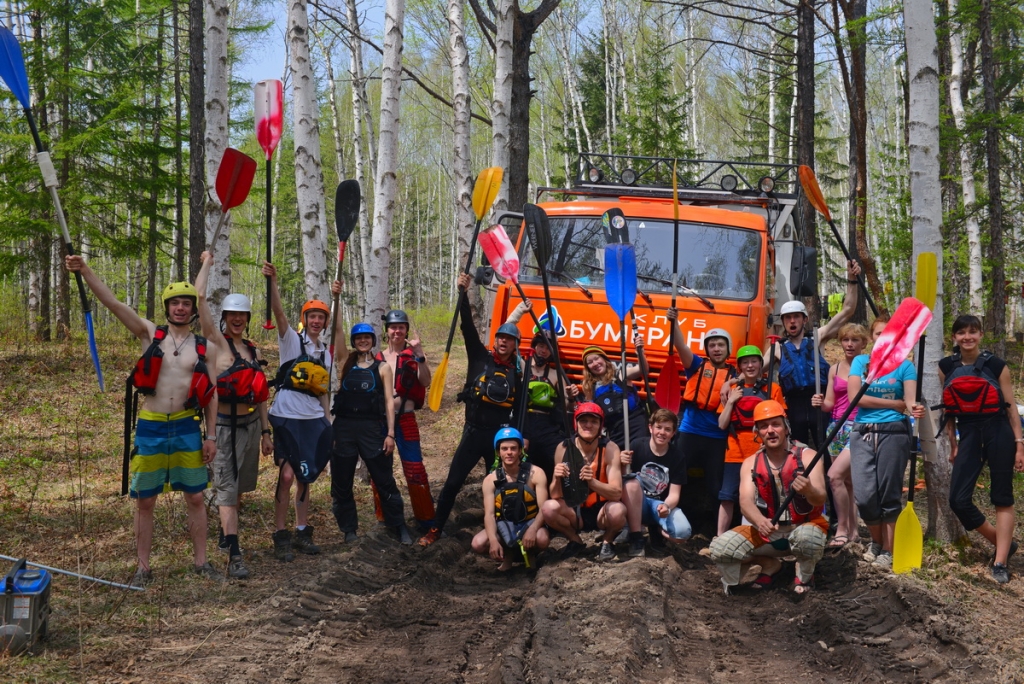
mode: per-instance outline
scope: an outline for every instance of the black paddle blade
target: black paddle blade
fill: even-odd
[[[606,211],[602,216],[602,226],[604,230],[607,243],[629,243],[629,238],[628,229],[625,217],[621,209],[617,208],[613,208]]]
[[[570,473],[562,481],[562,489],[563,499],[569,508],[574,508],[583,504],[589,495],[589,488],[586,482],[580,479],[580,473],[585,464],[584,458],[575,443],[575,439],[570,439],[569,443],[564,455],[564,460],[568,464]]]
[[[340,182],[336,191],[336,226],[339,242],[346,242],[353,231],[358,219],[358,213],[361,200],[360,187],[358,181],[351,179]]]
[[[552,240],[549,221],[547,216],[543,209],[536,205],[527,203],[523,206],[523,211],[526,229],[529,240],[534,252],[538,267],[546,270],[552,251]]]

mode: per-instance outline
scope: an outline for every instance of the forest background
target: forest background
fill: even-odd
[[[386,307],[448,309],[454,301],[454,274],[464,260],[472,227],[469,199],[473,173],[492,164],[507,170],[496,207],[520,208],[538,186],[562,186],[579,174],[579,152],[812,164],[852,251],[862,260],[874,298],[890,309],[913,289],[914,222],[911,154],[924,148],[937,161],[941,188],[941,302],[939,321],[968,311],[982,313],[997,353],[1009,334],[1024,329],[1020,259],[1022,176],[1020,4],[1003,0],[922,2],[929,45],[908,35],[909,6],[859,0],[804,2],[560,1],[386,0],[384,6],[347,0],[285,3],[214,0],[60,2],[38,1],[7,3],[5,21],[23,45],[36,117],[55,160],[73,241],[116,294],[149,319],[158,319],[159,293],[166,282],[192,277],[221,210],[211,189],[225,146],[235,146],[261,161],[249,200],[231,213],[211,280],[213,305],[229,291],[244,292],[262,309],[266,173],[271,173],[273,253],[288,311],[310,297],[326,298],[334,270],[333,189],[342,178],[359,179],[365,201],[345,264],[344,320],[377,320]],[[4,291],[1,327],[26,330],[41,342],[81,330],[49,201],[42,186],[22,112],[6,91],[0,111],[0,274]],[[283,40],[286,56],[271,77],[285,82],[285,133],[277,152],[267,164],[253,131],[253,83],[237,75]],[[819,246],[821,294],[844,291],[843,258],[830,232],[805,202],[799,213],[805,243]],[[930,116],[938,116],[938,144],[915,144],[914,81],[939,77]],[[936,64],[908,68],[908,47],[916,45]],[[101,335],[115,323],[102,309],[94,313]],[[282,10],[287,17],[283,36],[273,27]]]

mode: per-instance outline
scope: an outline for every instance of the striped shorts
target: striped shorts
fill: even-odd
[[[137,423],[134,449],[130,467],[131,478],[130,493],[131,498],[149,498],[171,490],[197,494],[209,486],[208,472],[202,458],[202,437],[199,420],[194,410],[184,410],[169,415],[142,410]]]

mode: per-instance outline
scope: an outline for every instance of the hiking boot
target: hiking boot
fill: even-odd
[[[561,552],[561,557],[563,560],[572,558],[576,556],[586,548],[586,544],[579,542],[572,541],[570,540]]]
[[[153,581],[153,574],[151,570],[139,567],[136,571],[130,583],[130,586],[137,587],[144,587]]]
[[[630,533],[629,548],[628,554],[630,558],[641,558],[645,557],[645,540],[642,532],[638,532],[636,533]]]
[[[313,542],[313,538],[314,526],[308,525],[303,529],[295,529],[294,536],[292,542],[292,547],[301,553],[309,555],[315,555],[321,552],[320,547]]]
[[[436,527],[431,527],[429,531],[421,537],[418,541],[419,546],[426,548],[436,542],[441,537],[441,530]]]
[[[402,524],[395,527],[389,528],[389,532],[394,539],[403,545],[410,546],[412,545],[413,541],[406,525]]]
[[[216,581],[223,581],[224,577],[208,562],[207,562],[200,566],[193,566],[193,572],[198,575],[199,575],[205,579]]]
[[[870,542],[867,549],[861,558],[868,563],[873,563],[878,555],[882,552],[882,548],[881,544],[874,542]]]
[[[615,559],[616,555],[612,544],[608,542],[602,542],[599,553],[597,557],[597,561],[610,561]]]
[[[879,552],[872,563],[872,566],[876,567],[884,571],[891,571],[892,569],[893,559],[892,552],[886,551]]]
[[[250,572],[243,562],[242,555],[236,555],[230,557],[228,569],[228,576],[235,579],[244,579],[249,577]]]
[[[1006,565],[997,563],[992,565],[991,572],[993,579],[1000,584],[1005,584],[1009,582],[1010,578],[1008,570]]]
[[[624,543],[630,539],[629,535],[630,533],[628,527],[624,527],[617,535],[614,539],[612,543],[615,544]]]
[[[276,559],[285,562],[292,562],[295,557],[291,550],[292,540],[292,533],[288,530],[278,530],[272,534],[272,538],[274,545],[274,555]]]

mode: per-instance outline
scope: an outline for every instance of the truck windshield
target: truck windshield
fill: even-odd
[[[725,226],[679,221],[679,283],[705,296],[748,301],[756,296],[759,280],[760,237],[756,231]],[[587,288],[604,286],[603,258],[606,241],[600,217],[551,217],[550,222],[552,237],[552,255],[548,264],[549,280],[571,286],[574,279]],[[628,218],[627,223],[630,240],[636,249],[638,286],[646,292],[670,292],[672,275],[673,221]],[[537,282],[540,278],[532,250],[524,240],[520,276],[524,281]]]

